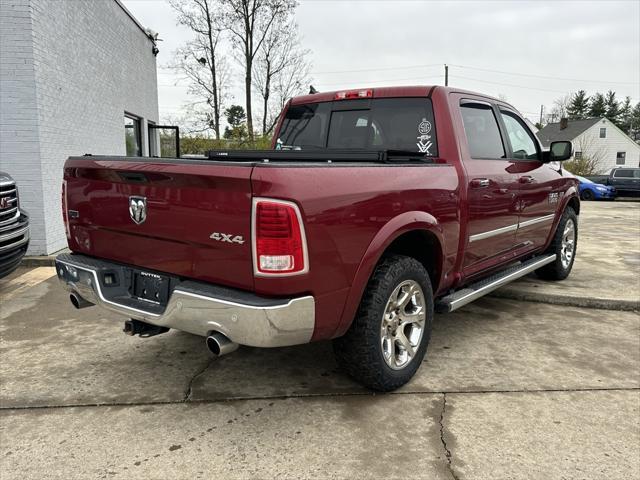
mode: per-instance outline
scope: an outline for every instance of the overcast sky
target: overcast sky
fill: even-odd
[[[303,46],[311,50],[313,85],[320,90],[333,90],[352,87],[427,84],[444,84],[444,63],[449,64],[449,84],[497,96],[502,95],[532,121],[538,121],[541,103],[550,108],[554,99],[581,88],[590,93],[612,89],[621,100],[628,94],[637,103],[640,99],[640,1],[492,1],[362,1],[302,0],[296,12],[296,18],[303,36]],[[174,12],[165,0],[123,0],[124,4],[143,25],[160,33],[158,64],[160,118],[180,116],[184,105],[194,100],[186,94],[186,88],[171,71],[163,68],[171,59],[175,49],[190,38],[190,31],[176,25]],[[236,103],[243,103],[241,69],[232,59],[236,67],[233,92]]]

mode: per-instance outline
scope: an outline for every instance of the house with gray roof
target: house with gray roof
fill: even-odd
[[[614,167],[640,167],[640,146],[607,118],[593,118],[577,120],[571,120],[564,118],[559,122],[548,124],[536,133],[543,146],[548,148],[552,141],[572,141],[574,146],[574,154],[577,159],[585,156],[596,160],[600,173],[606,174]]]

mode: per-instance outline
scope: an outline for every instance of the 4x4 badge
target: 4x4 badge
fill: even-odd
[[[137,224],[141,224],[145,222],[147,216],[146,205],[146,197],[138,196],[129,196],[129,211],[131,219]]]
[[[233,236],[233,234],[229,234],[214,232],[208,237],[214,240],[223,242],[232,243],[242,244],[245,242],[243,236],[238,236],[240,235]]]

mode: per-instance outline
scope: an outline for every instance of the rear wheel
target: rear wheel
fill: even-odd
[[[547,252],[556,254],[556,260],[553,262],[537,270],[536,273],[540,278],[550,280],[564,280],[570,273],[575,259],[578,237],[577,216],[575,212],[571,207],[567,207],[563,214]]]
[[[593,200],[595,197],[594,193],[590,190],[586,189],[585,191],[584,189],[580,195],[580,196],[582,200],[589,201]]]
[[[429,277],[422,264],[413,258],[402,256],[391,256],[384,259],[376,268],[368,284],[355,319],[347,333],[333,342],[337,361],[341,368],[357,381],[371,389],[382,391],[391,391],[405,384],[412,378],[424,358],[431,333],[433,318],[433,297]]]

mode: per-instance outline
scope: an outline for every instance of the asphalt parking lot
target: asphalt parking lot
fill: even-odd
[[[547,479],[631,479],[640,475],[640,202],[583,203],[577,259],[572,276],[563,283],[547,284],[528,277],[452,314],[437,316],[427,358],[412,382],[393,394],[375,395],[354,384],[337,369],[329,343],[269,350],[246,348],[213,361],[200,338],[176,331],[148,339],[131,338],[121,333],[122,323],[97,308],[74,311],[50,267],[22,268],[0,283],[0,471],[2,479],[47,478],[310,478]]]

